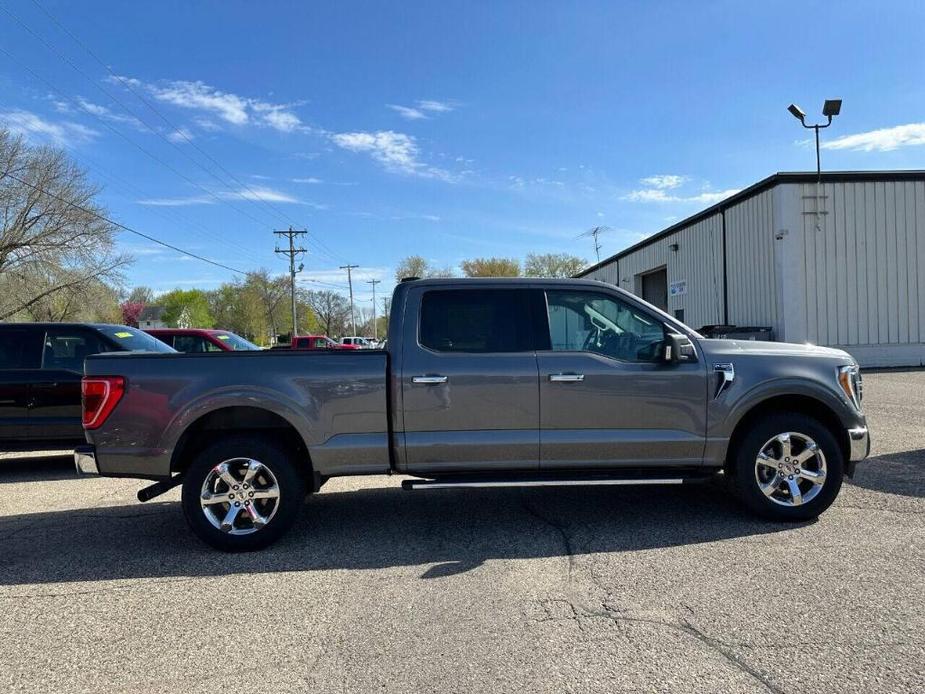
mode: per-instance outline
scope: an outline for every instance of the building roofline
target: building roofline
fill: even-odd
[[[579,272],[576,277],[583,277],[598,269],[664,238],[682,229],[697,223],[761,193],[779,184],[794,183],[815,183],[818,177],[815,172],[777,172],[705,209],[645,238],[638,242]],[[822,172],[822,183],[857,182],[925,181],[925,170],[871,170],[867,171],[840,171]]]

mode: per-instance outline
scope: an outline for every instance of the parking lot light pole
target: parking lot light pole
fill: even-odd
[[[806,114],[800,107],[792,103],[788,107],[788,111],[799,120],[802,126],[807,129],[813,129],[815,134],[815,145],[817,169],[816,200],[816,228],[819,229],[821,176],[820,130],[829,127],[832,123],[833,117],[839,115],[842,103],[842,99],[827,99],[824,103],[822,115],[828,119],[823,123],[808,125],[805,120]]]

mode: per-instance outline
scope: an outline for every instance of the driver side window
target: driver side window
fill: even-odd
[[[658,360],[665,335],[664,327],[661,322],[615,297],[594,292],[580,291],[547,291],[547,302],[552,351],[584,351],[597,353],[617,360],[629,362],[650,362]]]

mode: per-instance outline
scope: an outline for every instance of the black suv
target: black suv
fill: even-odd
[[[81,383],[84,359],[89,355],[102,352],[127,351],[174,352],[172,348],[142,331],[122,325],[61,323],[0,323],[0,450],[40,450],[69,447],[85,442],[81,421]]]

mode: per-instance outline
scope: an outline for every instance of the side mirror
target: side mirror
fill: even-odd
[[[676,363],[696,361],[696,352],[692,342],[687,336],[677,333],[667,333],[664,343],[664,361],[668,363]]]

